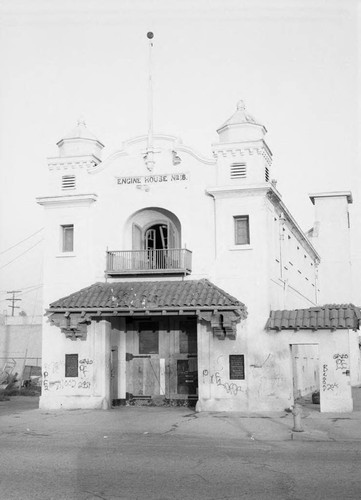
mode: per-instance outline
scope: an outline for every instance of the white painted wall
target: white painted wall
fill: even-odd
[[[236,340],[218,340],[205,323],[199,324],[199,410],[281,410],[292,403],[292,365],[288,345],[279,344],[279,337],[264,331],[271,308],[308,307],[316,302],[315,264],[318,257],[280,199],[279,193],[264,178],[264,168],[270,164],[270,156],[262,149],[264,143],[245,148],[245,144],[234,145],[225,143],[215,146],[217,160],[202,157],[173,138],[163,136],[155,140],[155,168],[152,174],[146,169],[142,155],[146,147],[146,138],[126,142],[123,148],[97,166],[72,170],[77,176],[76,188],[70,197],[69,191],[60,196],[61,172],[68,171],[75,158],[51,160],[49,196],[38,201],[46,207],[44,291],[44,308],[53,301],[97,281],[104,281],[105,259],[106,250],[131,250],[131,218],[141,210],[155,207],[172,212],[181,223],[182,245],[193,252],[192,274],[185,279],[207,278],[246,304],[249,317],[238,325]],[[57,328],[44,323],[43,358],[54,383],[43,391],[41,407],[80,406],[109,407],[109,376],[110,345],[118,345],[120,357],[124,355],[124,339],[106,323],[93,322],[86,341],[69,341]],[[63,385],[64,358],[70,349],[94,360],[94,376],[88,392],[70,393]],[[234,216],[248,215],[250,223],[250,245],[234,245]],[[75,247],[72,256],[60,253],[60,228],[61,224],[75,224]],[[245,354],[246,378],[240,382],[229,379],[229,354]],[[241,153],[246,148],[247,178],[234,181],[230,177],[230,166]],[[144,177],[185,173],[186,180],[147,183]],[[119,398],[124,398],[124,361],[120,358]],[[140,183],[118,184],[117,178],[139,176]],[[172,165],[172,150],[181,157],[181,165]]]
[[[314,200],[315,210],[315,222],[311,240],[322,257],[319,271],[320,289],[321,287],[320,300],[321,303],[353,303],[352,289],[350,237],[350,226],[349,205],[352,201],[351,193],[339,192],[323,193],[311,195],[311,200]]]

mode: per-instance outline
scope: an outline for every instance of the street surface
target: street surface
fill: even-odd
[[[222,414],[197,414],[186,408],[145,408],[125,407],[106,412],[83,410],[53,412],[29,408],[32,403],[26,402],[27,406],[12,404],[12,413],[6,403],[0,404],[0,500],[35,499],[39,500],[64,499],[88,500],[93,499],[151,500],[186,499],[198,500],[275,499],[295,500],[312,499],[361,499],[361,439],[341,433],[344,425],[352,425],[352,421],[328,419],[325,425],[333,429],[333,438],[323,427],[302,436],[292,434],[292,416],[282,415],[251,417]]]

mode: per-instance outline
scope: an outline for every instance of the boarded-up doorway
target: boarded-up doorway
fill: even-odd
[[[197,341],[197,318],[177,317],[171,317],[161,318],[153,317],[148,319],[138,318],[127,320],[126,345],[126,366],[126,375],[127,397],[131,399],[141,399],[162,398],[166,400],[183,399],[196,399],[198,394]]]
[[[293,382],[293,395],[295,400],[302,397],[309,395],[318,390],[320,386],[319,379],[319,348],[318,344],[292,344],[291,347]]]

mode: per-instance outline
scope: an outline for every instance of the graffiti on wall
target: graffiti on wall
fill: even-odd
[[[330,367],[329,368],[329,364],[323,364],[322,369],[322,381],[321,379],[322,387],[323,392],[329,391],[333,391],[339,388],[338,384],[331,375],[331,380],[329,375],[333,373],[334,377],[339,369],[340,370],[347,374],[348,369],[348,360],[349,356],[345,353],[341,354],[337,353],[333,355],[333,359],[336,364]]]
[[[235,396],[240,392],[242,392],[242,386],[235,384],[237,383],[231,382],[227,382],[223,380],[219,372],[216,372],[210,376],[210,380],[211,384],[215,384],[216,386],[221,388],[228,394]]]
[[[346,354],[334,354],[333,359],[335,360],[336,366],[336,370],[347,370],[348,368],[348,355]]]
[[[84,358],[79,360],[78,364],[79,372],[79,377],[65,377],[65,363],[61,361],[46,363],[43,366],[43,388],[44,392],[55,391],[77,392],[79,391],[90,389],[92,384],[91,379],[93,365],[94,361],[89,358]]]
[[[202,373],[203,377],[203,382],[205,382],[205,379],[209,380],[211,385],[215,385],[224,390],[228,394],[235,396],[239,393],[243,391],[242,387],[233,382],[228,382],[222,379],[221,375],[218,371],[213,374],[209,374],[208,370],[204,369]]]

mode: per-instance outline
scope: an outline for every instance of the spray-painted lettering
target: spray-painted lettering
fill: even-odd
[[[234,383],[223,382],[223,381],[218,371],[213,375],[211,375],[211,384],[215,384],[216,386],[221,387],[225,390],[227,394],[231,394],[235,396],[240,392],[242,392],[242,387]]]
[[[346,354],[335,354],[333,357],[334,360],[335,358],[336,366],[336,370],[346,370],[348,367],[348,361],[347,363],[348,355]]]

